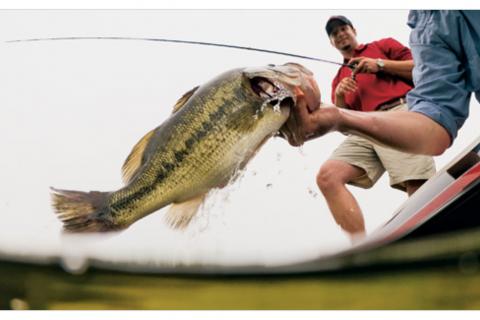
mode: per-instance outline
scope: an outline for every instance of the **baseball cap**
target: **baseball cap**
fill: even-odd
[[[335,28],[335,27],[343,25],[350,25],[353,29],[353,26],[350,20],[344,16],[340,15],[335,15],[337,16],[331,16],[328,20],[325,27],[328,37],[332,33]]]

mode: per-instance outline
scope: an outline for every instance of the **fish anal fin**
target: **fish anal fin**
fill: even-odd
[[[185,229],[188,225],[196,213],[203,202],[205,198],[206,194],[202,194],[183,202],[177,203],[172,203],[168,211],[165,216],[165,220],[169,226],[175,229]]]
[[[189,99],[195,92],[199,87],[200,86],[197,86],[195,87],[184,94],[176,103],[173,108],[172,113],[176,113],[178,110],[182,108]]]
[[[122,175],[123,181],[127,184],[130,182],[144,162],[144,153],[147,146],[155,131],[155,129],[149,132],[144,136],[140,140],[133,148],[129,155],[125,161],[122,167]]]

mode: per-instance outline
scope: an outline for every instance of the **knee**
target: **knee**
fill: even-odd
[[[327,163],[325,163],[320,169],[316,177],[316,181],[319,188],[323,193],[327,192],[344,183],[339,176],[338,171],[335,167]]]

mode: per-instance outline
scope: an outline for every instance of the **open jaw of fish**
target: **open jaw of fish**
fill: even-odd
[[[287,63],[281,66],[269,65],[272,69],[264,68],[248,68],[244,71],[250,78],[262,77],[261,79],[265,80],[261,86],[262,89],[266,88],[267,93],[263,92],[258,93],[266,99],[272,91],[276,93],[276,97],[270,98],[268,102],[275,104],[279,100],[289,97],[293,99],[293,104],[296,105],[298,98],[305,99],[309,111],[312,112],[319,108],[321,99],[320,91],[314,78],[314,74],[308,69],[301,65],[296,63]],[[299,127],[294,116],[292,114],[279,130],[277,136],[285,138],[292,144],[297,146],[302,145],[304,141],[302,133],[298,131]],[[272,82],[268,81],[269,73],[273,71],[276,73],[279,80]],[[252,85],[255,89],[255,85]]]
[[[65,230],[73,232],[92,232],[122,230],[143,217],[167,205],[171,205],[165,217],[170,226],[181,229],[187,226],[211,189],[223,187],[234,179],[239,169],[243,168],[265,142],[279,131],[290,138],[295,136],[295,125],[290,114],[300,98],[305,100],[310,110],[318,108],[320,101],[320,94],[312,73],[302,66],[293,62],[278,66],[271,65],[255,68],[241,68],[228,71],[191,90],[181,97],[174,107],[172,115],[159,126],[146,134],[133,148],[122,168],[125,186],[113,192],[84,192],[53,189],[52,198],[53,208],[64,225]]]

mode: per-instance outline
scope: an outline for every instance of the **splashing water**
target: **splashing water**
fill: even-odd
[[[259,114],[264,112],[265,108],[270,104],[273,108],[274,112],[276,112],[280,113],[281,111],[281,103],[284,99],[292,97],[290,96],[292,95],[288,91],[283,88],[280,89],[280,90],[276,92],[275,96],[265,100],[255,115],[255,119],[257,119]],[[278,83],[274,83],[277,87],[281,87],[282,86]]]
[[[199,209],[198,213],[193,220],[198,222],[199,226],[198,232],[203,233],[207,231],[212,220],[222,221],[225,226],[226,222],[226,206],[231,202],[231,195],[235,193],[240,187],[245,176],[246,170],[237,167],[226,186],[220,189],[219,188],[215,188],[209,191],[204,202]]]
[[[310,187],[308,187],[307,189],[309,196],[310,194],[313,198],[317,198],[319,194]]]

